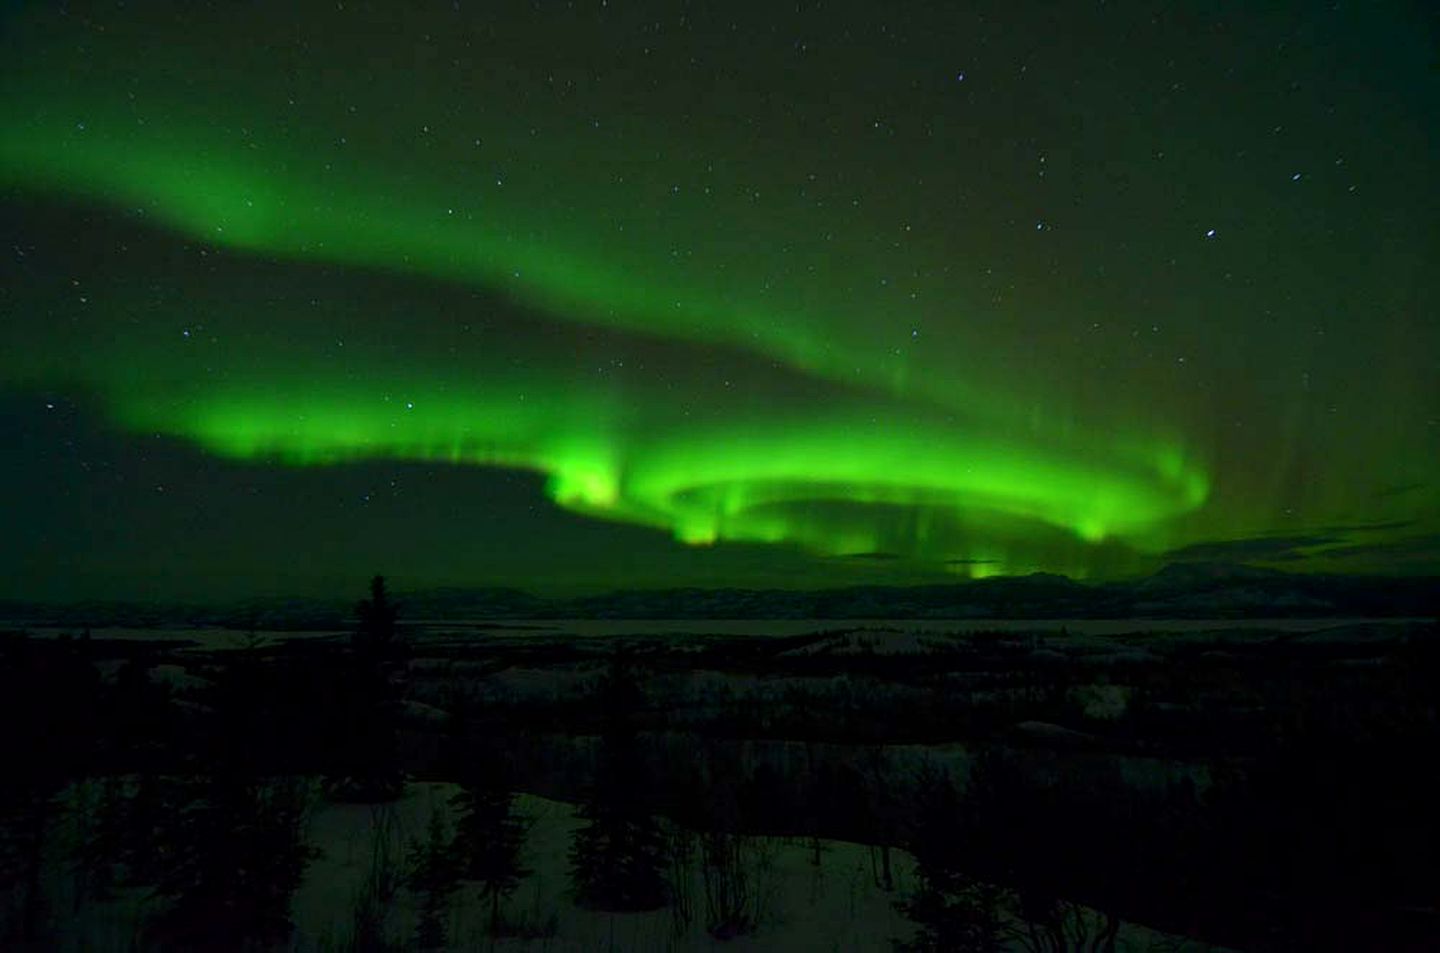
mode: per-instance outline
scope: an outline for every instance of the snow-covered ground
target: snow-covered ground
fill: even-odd
[[[744,863],[755,897],[756,926],[751,932],[726,940],[711,936],[706,930],[704,886],[697,849],[677,888],[688,898],[689,920],[677,915],[677,904],[648,913],[615,914],[583,909],[574,902],[570,884],[569,851],[573,833],[581,823],[572,804],[523,794],[516,798],[516,809],[531,822],[521,862],[530,872],[503,908],[513,935],[495,939],[488,932],[489,907],[474,885],[464,885],[453,897],[447,925],[448,950],[523,953],[593,953],[597,951],[656,951],[662,953],[709,951],[809,953],[888,951],[915,928],[894,906],[916,886],[913,859],[901,850],[891,851],[894,890],[884,890],[877,875],[878,853],[866,845],[829,840],[787,839],[759,837],[745,839]],[[424,837],[432,811],[448,817],[454,784],[414,783],[399,801],[384,806],[319,803],[309,819],[308,840],[318,850],[293,901],[295,932],[288,950],[294,953],[332,953],[350,948],[356,905],[373,870],[389,861],[396,876],[403,876],[410,846]],[[77,904],[64,887],[63,865],[57,863],[53,901],[63,923],[56,953],[116,953],[143,949],[142,919],[154,908],[142,890],[130,890],[110,902]],[[399,884],[385,905],[384,928],[395,949],[411,948],[417,919],[417,897]],[[1217,947],[1180,940],[1128,923],[1121,928],[1118,951],[1218,951]]]
[[[671,906],[649,913],[617,914],[581,909],[572,900],[568,854],[573,834],[581,824],[571,804],[521,794],[515,807],[532,822],[521,863],[532,871],[505,906],[507,918],[535,936],[501,938],[492,948],[515,951],[603,951],[781,950],[864,951],[890,949],[890,938],[908,936],[912,926],[894,907],[894,901],[913,885],[912,860],[901,852],[893,852],[896,892],[886,892],[876,885],[870,848],[852,843],[821,841],[820,865],[812,865],[813,848],[807,842],[749,838],[749,865],[757,898],[759,922],[754,934],[723,941],[709,936],[704,923],[704,891],[697,860],[680,889],[688,891],[692,916],[686,924]],[[390,855],[402,864],[409,841],[423,837],[432,810],[448,814],[453,784],[413,783],[402,800],[388,807],[326,805],[312,819],[311,840],[324,854],[312,864],[294,903],[298,950],[322,950],[348,936],[354,901],[373,862],[377,832],[388,833]],[[447,932],[454,950],[490,949],[487,903],[479,898],[476,887],[468,885],[455,894]],[[402,888],[389,911],[388,924],[396,940],[412,937],[416,920],[415,899]]]
[[[758,901],[758,924],[752,933],[721,941],[706,932],[704,890],[697,857],[680,889],[688,891],[693,915],[688,923],[681,922],[672,907],[648,913],[614,914],[578,908],[571,897],[568,853],[574,831],[581,824],[571,804],[522,794],[515,805],[532,823],[522,861],[532,872],[506,904],[506,916],[536,935],[492,940],[487,933],[488,906],[470,885],[456,894],[449,922],[450,949],[574,953],[611,950],[680,953],[692,951],[888,951],[915,929],[894,905],[916,886],[913,859],[902,851],[892,851],[894,890],[886,891],[877,883],[875,854],[869,846],[822,839],[818,856],[808,839],[749,838],[749,870]],[[311,840],[325,852],[311,867],[296,898],[297,950],[321,950],[347,935],[353,900],[372,861],[377,827],[389,831],[392,856],[403,859],[406,843],[423,836],[431,811],[447,812],[453,784],[411,784],[404,799],[389,808],[327,805],[314,817]],[[1175,938],[1126,923],[1116,948],[1124,951],[1177,950],[1208,951],[1216,948],[1200,944],[1179,945]],[[416,914],[413,897],[401,889],[389,914],[389,924],[397,941],[413,935]]]

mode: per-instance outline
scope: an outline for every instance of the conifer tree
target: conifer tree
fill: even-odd
[[[420,897],[420,914],[416,931],[416,946],[423,950],[442,949],[446,943],[446,925],[452,896],[459,884],[460,858],[457,844],[442,813],[437,810],[430,814],[425,841],[412,845],[410,850],[408,884]]]
[[[643,702],[630,657],[621,651],[612,659],[600,696],[604,726],[595,778],[580,813],[587,823],[577,831],[571,851],[573,877],[579,902],[599,909],[625,911],[654,909],[665,904],[670,892],[664,874],[668,862],[665,835],[647,805],[647,772],[637,744],[635,717]]]
[[[462,780],[462,788],[452,801],[459,813],[457,842],[461,875],[466,880],[479,882],[481,895],[490,905],[490,932],[497,936],[501,926],[501,904],[530,872],[521,864],[520,855],[530,825],[516,813],[513,792],[507,790],[497,774],[486,776],[472,775]]]

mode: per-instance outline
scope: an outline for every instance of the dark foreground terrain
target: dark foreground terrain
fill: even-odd
[[[224,647],[181,639],[37,638],[16,630],[0,642],[6,785],[0,793],[0,944],[7,949],[471,949],[702,948],[795,949],[806,917],[852,919],[823,949],[1104,951],[1117,949],[1440,950],[1440,784],[1432,764],[1439,747],[1440,632],[1433,623],[1360,624],[1303,633],[1232,629],[1114,636],[847,628],[783,638],[498,636],[477,629],[397,624],[382,591],[362,605],[354,634],[336,637],[235,637]],[[790,900],[792,871],[814,861],[808,906]],[[836,863],[863,874],[840,900]],[[333,925],[316,931],[302,907]],[[342,858],[360,858],[342,885]]]

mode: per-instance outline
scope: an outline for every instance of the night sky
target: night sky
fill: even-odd
[[[1427,3],[566,3],[285,3],[17,4],[0,19],[0,597],[185,599],[356,591],[377,571],[404,587],[508,585],[544,592],[677,585],[794,587],[916,582],[1047,571],[1096,580],[1145,573],[1177,559],[1233,560],[1300,571],[1410,573],[1440,570],[1440,22]]]

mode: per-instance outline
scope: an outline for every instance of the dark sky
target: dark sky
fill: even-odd
[[[4,520],[0,597],[168,599],[349,591],[375,571],[405,586],[512,585],[542,591],[681,585],[811,586],[924,581],[1043,570],[1096,579],[1146,572],[1174,559],[1221,559],[1332,573],[1440,571],[1440,191],[1435,185],[1440,87],[1437,15],[1424,3],[351,3],[286,3],[9,5],[0,42],[0,497]]]

